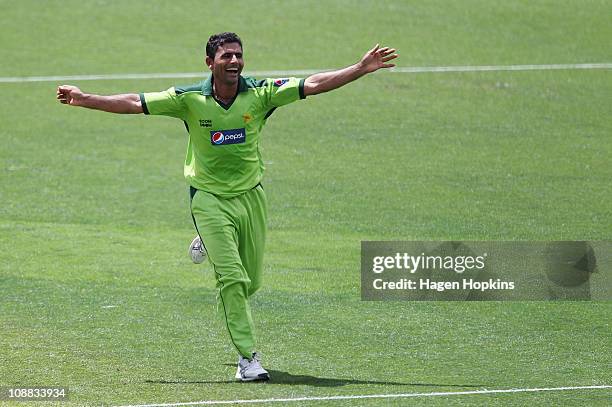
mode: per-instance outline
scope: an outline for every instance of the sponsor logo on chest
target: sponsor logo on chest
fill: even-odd
[[[246,139],[246,133],[245,128],[238,128],[240,129],[217,130],[211,130],[210,133],[211,139],[211,143],[213,146],[217,145],[221,145],[236,144],[245,143]]]

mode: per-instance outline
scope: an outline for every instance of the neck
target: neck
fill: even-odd
[[[230,85],[220,83],[215,79],[213,83],[213,90],[215,97],[225,101],[228,101],[233,99],[237,93],[238,87],[238,83]]]

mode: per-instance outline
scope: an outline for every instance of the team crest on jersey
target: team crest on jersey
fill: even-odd
[[[281,79],[275,79],[273,83],[274,83],[274,86],[279,87],[283,85],[289,81],[289,79],[288,78],[285,78]]]
[[[223,145],[244,143],[246,140],[246,133],[245,128],[241,128],[237,129],[219,130],[214,130],[210,131],[212,145]]]

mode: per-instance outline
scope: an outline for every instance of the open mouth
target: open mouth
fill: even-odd
[[[226,72],[236,74],[238,74],[238,70],[239,71],[237,67],[231,67],[226,69]]]

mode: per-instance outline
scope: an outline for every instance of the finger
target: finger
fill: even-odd
[[[368,52],[372,55],[376,53],[379,48],[379,44],[377,43],[374,48],[373,48]]]
[[[70,93],[73,89],[73,87],[69,85],[62,85],[58,86],[58,92],[66,93]]]
[[[394,55],[390,55],[382,58],[383,63],[384,62],[387,62],[398,57],[400,55],[396,54],[392,54]]]
[[[379,48],[377,52],[381,54],[385,53],[388,49],[389,51],[389,47],[385,47],[383,48]]]
[[[381,52],[381,54],[386,55],[396,52],[396,49],[394,49],[386,47],[384,52]]]
[[[395,64],[384,64],[380,67],[383,68],[392,68],[396,66]]]

